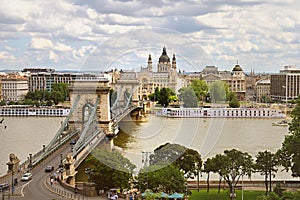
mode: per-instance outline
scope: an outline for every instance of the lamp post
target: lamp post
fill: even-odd
[[[63,155],[64,154],[60,153],[60,162],[59,167],[62,168],[63,168]]]
[[[92,171],[91,168],[85,168],[85,173],[87,174],[88,178],[88,182],[91,182],[91,175]]]
[[[148,174],[149,160],[149,156],[151,152],[147,151],[146,152],[142,151],[142,162],[144,165],[146,169],[146,176],[147,180],[146,181],[146,188],[148,191]]]
[[[32,168],[32,154],[29,154],[29,163],[28,168]]]
[[[242,170],[242,200],[244,200],[244,193],[243,180],[244,172]]]

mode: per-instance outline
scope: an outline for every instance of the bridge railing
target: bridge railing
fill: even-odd
[[[34,168],[36,166],[50,155],[67,142],[77,134],[78,134],[78,131],[76,130],[72,132],[65,135],[65,137],[61,138],[60,142],[56,143],[50,151],[45,152],[45,149],[42,149],[37,152],[30,157],[32,158],[28,157],[24,162],[20,164],[20,168],[23,170]]]

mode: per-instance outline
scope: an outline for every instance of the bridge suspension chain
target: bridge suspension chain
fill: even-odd
[[[93,106],[91,113],[88,120],[84,125],[84,128],[78,140],[73,148],[73,155],[77,154],[77,153],[82,146],[84,144],[88,137],[88,134],[90,130],[90,128],[95,128],[91,126],[91,125],[93,121],[97,120],[96,114],[97,108],[98,103],[99,105],[100,100],[100,96],[98,96],[94,105]],[[91,130],[93,131],[91,132],[95,134],[91,134],[92,136],[96,134],[97,133],[93,132],[95,130]],[[98,131],[99,133],[99,130]]]
[[[63,132],[69,121],[69,120],[71,117],[74,111],[75,110],[80,99],[80,95],[77,95],[74,102],[69,114],[68,115],[64,121],[61,125],[60,128],[56,134],[52,139],[48,145],[46,146],[44,154],[47,154],[48,151],[51,151],[51,149],[55,143],[60,142]]]

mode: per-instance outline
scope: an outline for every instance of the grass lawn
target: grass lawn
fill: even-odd
[[[192,193],[192,194],[189,198],[189,200],[229,200],[229,191],[227,190],[221,190],[219,195],[217,189],[210,189],[210,191],[208,194],[206,190],[203,189],[198,192],[197,190],[193,190]],[[266,194],[265,193],[265,191],[244,191],[244,200],[256,200],[257,196]],[[236,192],[237,196],[236,200],[241,200],[242,198],[242,192],[241,190],[237,190]]]

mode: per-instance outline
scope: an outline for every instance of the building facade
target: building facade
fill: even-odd
[[[300,70],[295,68],[294,66],[285,66],[283,71],[281,69],[279,74],[272,74],[271,77],[271,84],[270,88],[271,98],[276,101],[287,102],[290,100],[294,100],[297,99],[300,93]]]
[[[225,82],[228,86],[229,87],[229,91],[234,92],[237,94],[237,98],[242,101],[245,99],[246,91],[246,80],[244,72],[241,67],[237,63],[232,70],[233,71],[219,71],[217,67],[213,66],[206,66],[203,70],[201,74],[201,79],[203,80],[209,85],[216,81],[221,81]]]
[[[148,59],[147,63],[147,67],[141,67],[140,71],[136,72],[136,76],[140,83],[140,87],[138,89],[138,96],[141,101],[141,99],[145,99],[147,98],[149,94],[154,93],[156,87],[157,88],[168,88],[172,89],[175,93],[178,91],[178,80],[177,71],[176,73],[177,66],[175,54],[173,54],[172,61],[171,60],[167,53],[166,47],[163,47],[163,50],[161,55],[159,58],[157,65],[157,71],[153,71],[153,64],[151,55],[150,53]]]
[[[8,75],[8,76],[4,78],[3,77],[1,81],[2,83],[2,99],[5,101],[20,101],[24,99],[28,91],[28,77],[21,76],[15,75]]]
[[[94,77],[98,76],[96,74],[82,73],[62,73],[56,72],[52,71],[54,72],[47,72],[31,73],[29,77],[28,86],[30,91],[42,90],[51,91],[53,83],[63,83],[70,84],[70,83],[78,78],[90,77]]]
[[[270,99],[270,87],[271,87],[270,83],[270,79],[262,79],[258,81],[257,81],[255,85],[255,94],[257,102],[263,102],[265,98]]]

